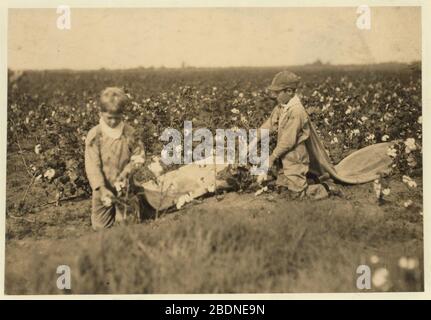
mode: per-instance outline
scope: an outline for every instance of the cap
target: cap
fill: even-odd
[[[283,71],[278,73],[274,76],[274,77],[271,84],[268,88],[269,90],[276,91],[282,90],[288,88],[296,88],[301,78],[295,74],[289,71]]]

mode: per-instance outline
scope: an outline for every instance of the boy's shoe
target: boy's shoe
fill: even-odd
[[[287,200],[300,200],[304,198],[305,196],[305,191],[299,192],[294,192],[290,190],[286,187],[282,186],[277,186],[276,189],[277,193],[282,197]]]
[[[313,185],[309,185],[307,189],[306,190],[306,195],[308,199],[313,200],[320,200],[325,199],[329,197],[329,194],[325,187],[321,184],[315,184]]]
[[[335,196],[344,197],[344,194],[338,185],[334,183],[335,182],[331,179],[329,179],[324,182],[322,182],[322,184],[326,189],[328,193],[332,196]]]

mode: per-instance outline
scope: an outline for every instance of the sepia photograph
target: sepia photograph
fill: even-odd
[[[4,291],[6,295],[51,295],[324,293],[424,292],[423,164],[422,159],[422,6],[289,6],[248,7],[76,7],[69,5],[7,9],[7,135]]]

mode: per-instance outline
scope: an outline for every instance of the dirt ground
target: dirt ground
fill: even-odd
[[[399,180],[390,181],[391,193],[382,204],[377,203],[371,183],[357,186],[338,186],[344,195],[318,201],[302,200],[289,201],[275,193],[265,193],[257,197],[252,193],[227,193],[219,196],[196,200],[181,209],[138,224],[123,223],[103,232],[93,232],[90,223],[91,199],[74,199],[57,206],[49,203],[54,199],[37,184],[30,189],[27,201],[34,206],[32,212],[21,215],[14,209],[24,193],[30,179],[23,167],[19,154],[8,154],[6,249],[6,294],[65,294],[56,287],[56,266],[64,264],[70,266],[72,271],[72,289],[66,293],[192,293],[303,292],[356,292],[357,267],[361,264],[368,264],[372,270],[386,269],[389,273],[383,285],[373,287],[372,291],[423,291],[423,241],[421,192],[412,192]],[[408,270],[399,263],[404,256],[418,263]],[[403,203],[410,198],[414,204],[405,209]],[[422,182],[418,181],[418,190],[422,189]]]

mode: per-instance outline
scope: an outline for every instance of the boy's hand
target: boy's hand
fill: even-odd
[[[114,188],[115,187],[117,192],[120,193],[126,188],[127,180],[125,179],[121,179],[117,180],[114,184]]]
[[[257,179],[257,183],[260,185],[264,182],[268,180],[268,175],[265,173],[261,173],[263,174],[258,175],[256,181]]]
[[[110,207],[112,204],[112,200],[114,197],[113,193],[108,189],[106,187],[102,186],[103,187],[100,187],[101,200],[104,206],[106,207]]]

